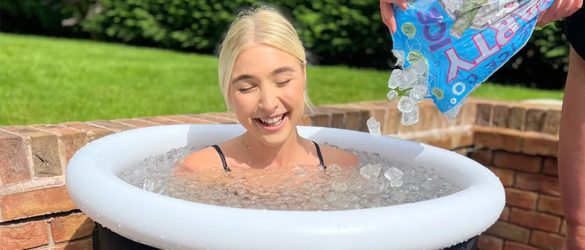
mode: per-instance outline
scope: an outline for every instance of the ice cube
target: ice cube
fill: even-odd
[[[404,175],[403,171],[402,171],[399,169],[394,167],[390,167],[384,174],[384,178],[385,177],[391,182],[401,180]]]
[[[403,77],[404,73],[399,69],[394,69],[392,72],[390,77],[388,81],[388,88],[393,89],[394,89],[401,85],[401,82],[403,82]]]
[[[381,135],[380,128],[380,124],[374,117],[370,117],[367,121],[367,126],[370,133],[371,134],[375,136],[377,136]]]
[[[360,169],[360,173],[365,179],[370,180],[375,180],[380,174],[381,170],[381,166],[378,164],[369,164],[361,168]]]
[[[398,93],[394,90],[393,89],[391,90],[387,93],[387,98],[388,100],[392,100],[398,96]]]
[[[416,106],[416,102],[411,98],[407,96],[402,96],[398,103],[398,108],[401,112],[406,113],[411,112]]]
[[[403,185],[403,180],[399,179],[401,180],[397,180],[390,182],[390,186],[393,187],[399,187]]]
[[[401,120],[401,124],[406,126],[413,125],[417,123],[419,118],[419,110],[418,106],[414,105],[414,108],[409,112],[403,112],[402,115]]]
[[[409,95],[409,97],[413,99],[416,102],[418,102],[422,100],[427,94],[428,89],[427,88],[425,85],[416,85],[410,90]]]

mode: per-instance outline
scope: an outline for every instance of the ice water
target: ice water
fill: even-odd
[[[340,210],[379,207],[426,200],[451,194],[461,189],[452,182],[441,176],[433,169],[384,158],[376,154],[353,151],[359,156],[360,164],[356,167],[342,167],[335,165],[329,165],[324,169],[318,166],[295,166],[279,168],[269,168],[262,170],[242,170],[220,175],[219,179],[207,180],[193,176],[189,178],[174,175],[172,170],[179,164],[182,158],[195,149],[179,148],[159,156],[149,157],[139,164],[124,171],[119,175],[123,180],[145,190],[195,202],[234,207],[279,210]],[[218,162],[217,172],[223,171]]]

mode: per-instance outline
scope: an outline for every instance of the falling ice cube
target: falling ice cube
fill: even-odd
[[[390,90],[387,94],[387,98],[388,100],[392,100],[398,96],[398,93],[394,90]]]
[[[370,117],[367,121],[367,126],[370,133],[371,134],[375,136],[377,136],[381,135],[380,127],[380,123],[373,117]]]
[[[398,108],[401,112],[405,113],[410,112],[416,107],[416,102],[411,98],[407,96],[402,96],[398,103]]]
[[[413,109],[409,112],[403,112],[402,115],[401,120],[401,124],[406,126],[413,125],[417,123],[419,118],[419,110],[418,106],[415,105]]]

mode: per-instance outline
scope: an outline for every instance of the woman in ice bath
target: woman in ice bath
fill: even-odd
[[[187,156],[177,170],[181,173],[197,172],[198,176],[225,178],[225,172],[237,175],[246,171],[277,168],[283,171],[289,171],[296,166],[307,168],[325,168],[329,165],[348,166],[358,166],[358,156],[324,144],[319,144],[301,137],[297,132],[297,126],[300,122],[308,102],[306,91],[306,68],[305,51],[295,29],[286,19],[273,9],[262,7],[241,12],[231,25],[221,46],[218,69],[220,86],[229,109],[234,112],[239,122],[246,130],[243,134],[220,144],[201,149]]]

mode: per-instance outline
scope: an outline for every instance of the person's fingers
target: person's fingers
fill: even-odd
[[[552,21],[561,19],[564,17],[568,16],[569,10],[571,8],[574,1],[575,0],[562,0],[562,2],[559,6],[557,12],[556,11]]]
[[[392,10],[388,12],[389,17],[388,15],[389,26],[392,34],[397,31],[397,26],[396,21],[394,15],[394,11]]]
[[[383,19],[383,23],[389,28],[391,33],[394,33],[396,30],[396,22],[394,17],[394,13],[393,9],[392,4],[382,0],[380,2],[381,18]]]
[[[555,0],[549,8],[541,15],[539,21],[538,19],[538,24],[540,25],[544,25],[550,22],[555,20],[555,16],[559,9],[560,4],[562,4],[563,0]]]
[[[386,3],[382,0],[381,0],[379,5],[380,9],[380,12],[382,21],[385,25],[389,27],[389,25],[387,21],[386,14],[387,12],[386,7]]]
[[[566,17],[570,16],[583,7],[583,0],[573,0],[567,11],[567,13]]]
[[[401,3],[398,5],[400,6],[402,10],[406,10],[408,6],[408,5],[406,1],[407,0],[401,0]]]

